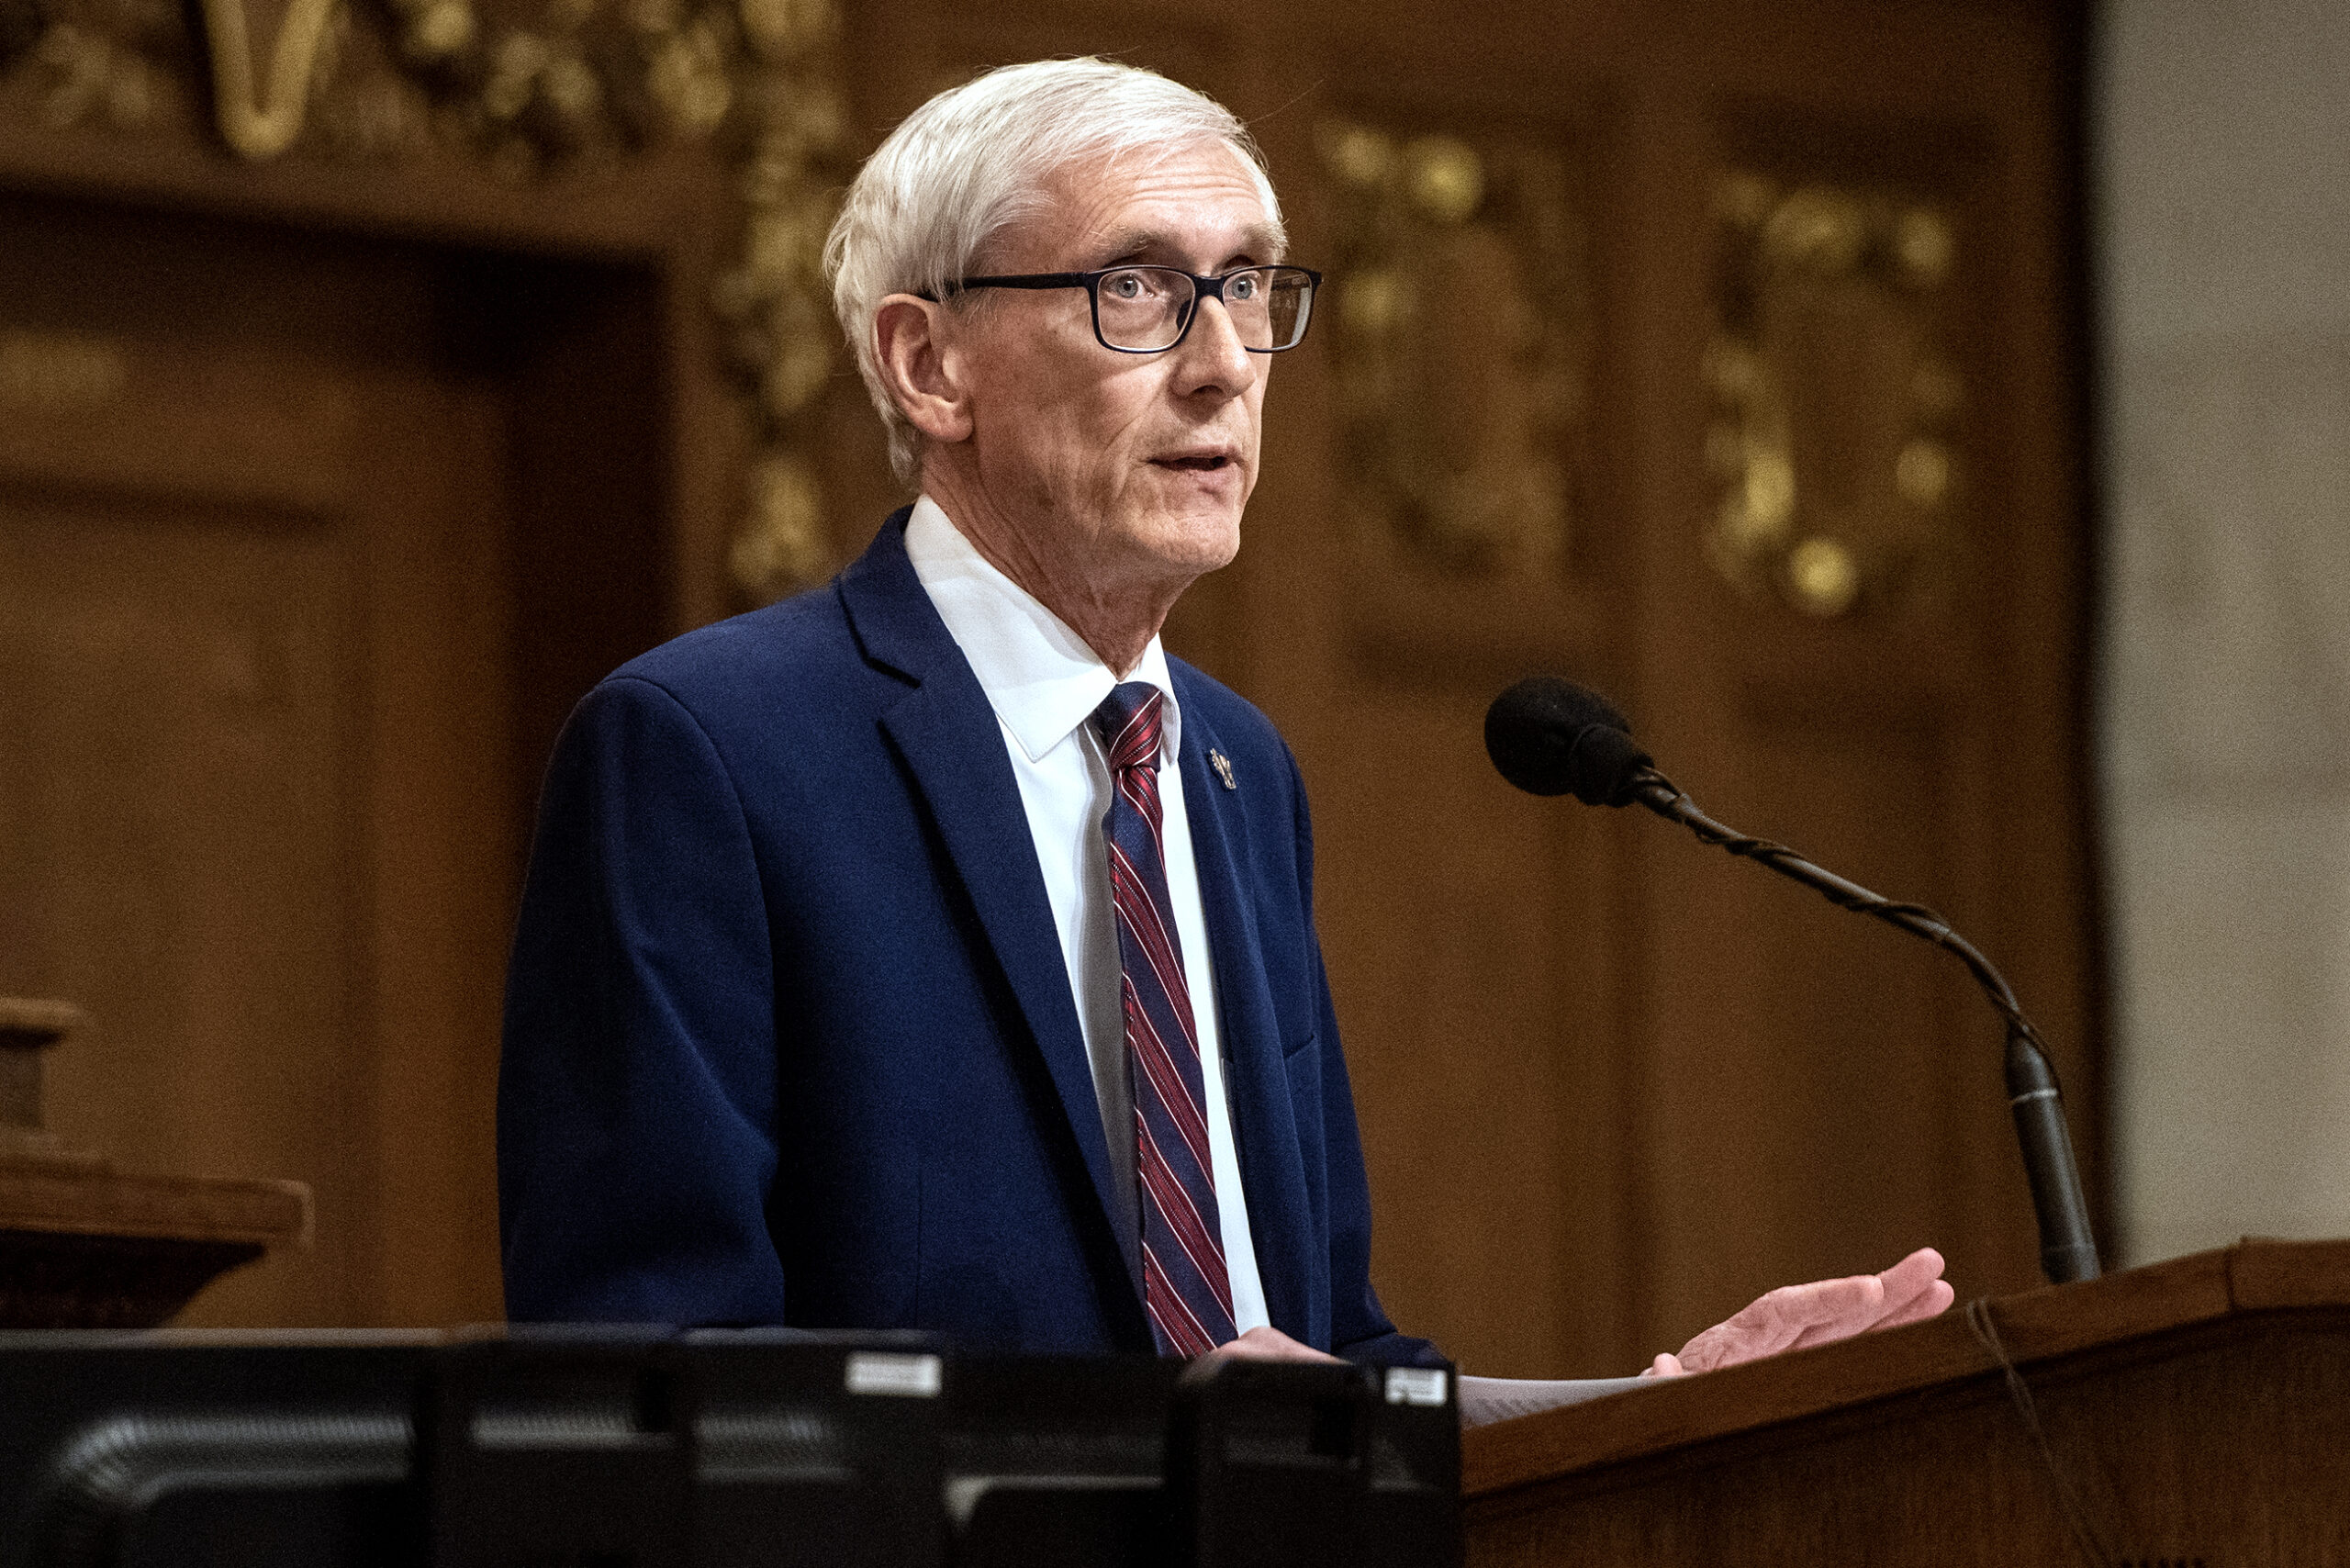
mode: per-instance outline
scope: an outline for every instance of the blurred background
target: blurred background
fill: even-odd
[[[1243,554],[1179,607],[1169,644],[1264,706],[1298,749],[1316,809],[1320,911],[1380,1214],[1373,1273],[1396,1319],[1490,1374],[1622,1373],[1768,1288],[1942,1247],[1962,1297],[2036,1284],[2038,1247],[2006,1115],[1997,1021],[1949,959],[1679,836],[1661,822],[1516,795],[1487,767],[1478,726],[1501,685],[1550,670],[1613,693],[1667,770],[1717,815],[1945,913],[2004,968],[2055,1049],[2110,1265],[2267,1235],[2350,1235],[2350,13],[2322,1],[2026,0],[1382,0],[1265,6],[993,0],[0,0],[0,994],[71,999],[96,1020],[49,1058],[49,1128],[143,1171],[300,1180],[315,1193],[315,1238],[223,1278],[182,1321],[259,1325],[434,1325],[498,1317],[491,1111],[504,951],[543,758],[568,707],[608,667],[674,633],[824,581],[901,500],[816,273],[821,240],[855,162],[923,97],[991,62],[1098,51],[1164,70],[1233,106],[1263,140],[1302,260],[1332,278],[1313,338],[1279,365]]]

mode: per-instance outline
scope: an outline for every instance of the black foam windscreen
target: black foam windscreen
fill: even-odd
[[[1572,792],[1587,805],[1621,805],[1629,799],[1633,777],[1653,760],[1630,736],[1628,720],[1602,696],[1556,677],[1533,677],[1520,681],[1502,692],[1489,708],[1484,725],[1486,747],[1494,766],[1510,783],[1533,794],[1550,796]]]

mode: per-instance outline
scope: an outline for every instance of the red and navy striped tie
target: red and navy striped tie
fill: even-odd
[[[1161,838],[1162,812],[1158,790],[1161,693],[1148,683],[1130,682],[1116,687],[1091,716],[1106,747],[1114,792],[1104,823],[1122,962],[1124,1028],[1134,1095],[1145,1298],[1161,1354],[1193,1357],[1236,1337],[1213,1171],[1199,1044],[1168,890]]]

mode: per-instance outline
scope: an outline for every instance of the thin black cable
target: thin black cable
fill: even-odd
[[[2020,1415],[2054,1486],[2062,1511],[2082,1551],[2097,1568],[2112,1568],[2113,1560],[2055,1458],[2038,1417],[2035,1401],[2007,1350],[1992,1318],[1989,1297],[1971,1299],[1964,1309],[1964,1320],[1976,1338],[1993,1356],[2002,1372],[2009,1398]]]

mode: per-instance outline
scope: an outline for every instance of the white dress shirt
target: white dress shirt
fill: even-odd
[[[1125,1234],[1138,1231],[1135,1126],[1121,998],[1122,968],[1102,824],[1113,790],[1103,746],[1088,720],[1120,679],[1078,635],[1035,599],[983,558],[926,495],[914,505],[904,539],[915,573],[969,664],[999,720],[1035,846],[1091,1068]],[[1224,1079],[1214,983],[1180,771],[1181,715],[1160,641],[1155,635],[1128,680],[1148,682],[1162,692],[1160,790],[1167,879],[1200,1047],[1214,1186],[1237,1331],[1269,1324],[1246,1208]]]

